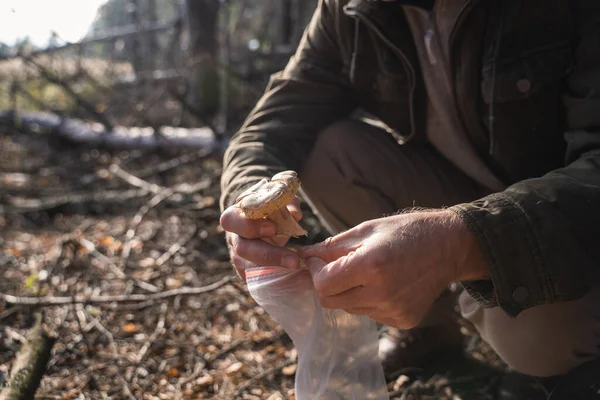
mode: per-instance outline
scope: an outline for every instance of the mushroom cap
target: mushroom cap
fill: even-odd
[[[271,214],[290,203],[296,194],[300,187],[301,183],[295,171],[284,171],[275,175],[270,179],[264,178],[256,184],[246,190],[237,197],[236,202],[248,218],[253,219],[257,219],[262,218]]]

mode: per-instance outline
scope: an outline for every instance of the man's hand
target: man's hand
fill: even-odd
[[[408,329],[418,325],[433,303],[452,281],[486,278],[487,268],[473,236],[460,217],[453,212],[444,210],[408,213],[368,221],[316,245],[303,247],[297,252],[306,262],[313,277],[313,281],[323,308],[342,309],[354,314],[366,315],[379,322],[403,329]]]
[[[297,268],[301,260],[294,252],[283,247],[289,241],[289,236],[276,235],[275,224],[267,219],[247,219],[239,207],[231,206],[224,211],[220,219],[220,224],[226,232],[226,238],[230,253],[231,261],[240,277],[245,280],[245,270],[257,265],[266,266],[280,266],[288,268]],[[302,216],[299,200],[296,196],[287,207],[296,221],[300,220]]]

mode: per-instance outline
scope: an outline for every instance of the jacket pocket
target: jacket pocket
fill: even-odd
[[[497,61],[495,83],[493,77],[493,66],[491,62],[484,63],[481,89],[484,102],[488,104],[491,103],[493,93],[495,103],[501,103],[522,100],[528,98],[544,89],[557,83],[570,73],[573,66],[573,56],[570,44],[567,41],[551,45],[524,52],[518,56],[511,59],[501,59]]]

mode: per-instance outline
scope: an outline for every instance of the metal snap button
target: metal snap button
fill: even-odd
[[[528,300],[530,293],[530,292],[527,287],[523,286],[519,286],[513,291],[512,296],[512,297],[515,302],[519,304],[523,304]]]
[[[517,89],[522,93],[526,93],[530,91],[532,86],[532,84],[530,80],[526,79],[519,79],[517,82]]]

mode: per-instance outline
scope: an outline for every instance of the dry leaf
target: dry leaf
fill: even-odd
[[[172,378],[175,377],[179,377],[180,375],[180,373],[178,369],[173,367],[169,369],[167,375]]]
[[[282,368],[282,374],[286,376],[291,376],[295,374],[297,368],[297,364],[292,364]]]
[[[165,283],[167,288],[170,289],[175,289],[179,288],[183,286],[183,283],[179,280],[174,278],[168,277],[170,278],[167,278]]]
[[[133,323],[129,323],[129,324],[124,325],[122,329],[124,333],[126,333],[130,334],[135,333],[139,331],[139,325]]]
[[[99,240],[99,244],[106,247],[109,247],[115,243],[115,239],[111,236],[106,236]]]

